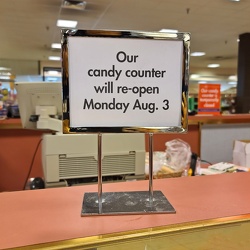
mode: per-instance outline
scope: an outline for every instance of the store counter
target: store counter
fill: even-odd
[[[201,123],[204,124],[216,124],[235,123],[250,123],[250,114],[223,114],[221,115],[199,115],[189,116],[188,119],[188,123],[191,125],[196,125]],[[5,129],[22,128],[21,121],[21,119],[13,118],[15,119],[10,119],[0,120],[0,129]]]
[[[250,123],[250,114],[224,114],[220,115],[201,115],[189,116],[189,124],[225,124],[234,123],[238,124],[243,123]]]
[[[0,224],[0,249],[20,247],[24,249],[103,249],[107,250],[122,249],[179,249],[248,249],[250,245],[249,233],[250,229],[250,201],[249,197],[250,183],[250,173],[234,173],[221,175],[188,177],[154,180],[153,185],[154,190],[161,190],[175,209],[176,214],[164,214],[85,216],[81,218],[81,211],[84,192],[97,192],[97,185],[89,185],[59,188],[0,193]],[[139,181],[116,183],[107,183],[103,185],[103,192],[124,191],[143,191],[148,190],[148,181]]]

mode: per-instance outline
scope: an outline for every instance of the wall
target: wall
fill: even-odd
[[[194,152],[198,154],[199,156],[200,152],[200,142],[199,129],[199,125],[197,124],[195,125],[189,125],[188,128],[188,132],[183,134],[154,134],[153,139],[154,148],[152,149],[155,151],[165,151],[165,143],[168,141],[173,140],[178,138],[185,141],[190,145],[192,152]],[[147,152],[149,150],[148,141],[148,137],[146,134],[146,148]]]
[[[38,131],[34,131],[21,129],[0,129],[0,141],[1,145],[0,156],[0,192],[5,191],[11,191],[22,190],[24,189],[30,168],[33,167],[29,176],[32,177],[43,176],[41,160],[41,147],[40,143],[42,132]],[[38,148],[36,155],[35,153],[37,146]]]

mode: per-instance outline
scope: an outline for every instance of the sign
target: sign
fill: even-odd
[[[220,84],[199,84],[198,106],[198,114],[211,114],[218,115],[220,114],[221,100],[220,88]]]
[[[129,128],[134,127],[142,127],[146,128],[151,127],[157,128],[162,127],[182,127],[183,74],[185,72],[183,61],[183,54],[185,54],[185,48],[181,39],[147,39],[139,37],[131,39],[122,37],[72,36],[68,36],[67,40],[69,104],[70,110],[69,115],[70,127],[77,128],[90,128],[125,127]]]

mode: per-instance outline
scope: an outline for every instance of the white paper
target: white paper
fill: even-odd
[[[72,127],[134,126],[143,127],[156,127],[181,126],[182,75],[183,59],[183,46],[182,41],[177,41],[145,39],[108,38],[92,37],[69,37],[68,45],[69,49],[69,79],[70,123]]]

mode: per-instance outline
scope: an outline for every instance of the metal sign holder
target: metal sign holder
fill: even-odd
[[[180,133],[187,132],[187,101],[188,79],[189,57],[189,53],[190,37],[189,33],[168,34],[128,31],[108,31],[98,30],[94,31],[80,30],[62,30],[62,46],[63,80],[63,100],[64,110],[63,121],[64,125],[63,130],[64,133],[98,133],[98,192],[89,192],[84,194],[81,213],[81,216],[102,215],[140,214],[155,213],[176,213],[174,208],[165,196],[160,190],[153,191],[153,137],[154,133]],[[69,64],[68,37],[72,36],[79,37],[114,37],[116,38],[121,37],[157,39],[163,39],[183,42],[183,64],[181,69],[182,79],[181,112],[180,116],[181,126],[155,127],[136,127],[132,126],[122,127],[110,127],[106,126],[100,127],[76,127],[70,126],[69,103]],[[102,192],[102,134],[107,132],[117,133],[126,133],[133,132],[148,133],[149,137],[149,191]]]
[[[130,214],[153,213],[175,213],[176,211],[161,191],[153,191],[153,133],[149,133],[149,191],[116,192],[102,192],[102,161],[101,157],[102,153],[102,135],[101,132],[98,136],[98,193],[94,192],[90,193],[85,193],[82,206],[82,216],[91,215],[123,214]]]

